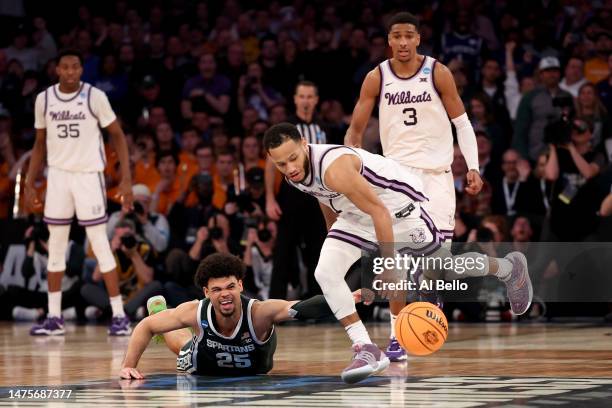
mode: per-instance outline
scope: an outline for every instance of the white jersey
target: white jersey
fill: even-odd
[[[110,125],[116,117],[104,92],[86,83],[81,83],[79,90],[71,94],[60,93],[58,84],[48,88],[37,96],[35,111],[35,129],[46,129],[46,141],[48,166],[71,172],[99,172],[104,171],[106,160],[102,135],[100,128]]]
[[[417,218],[421,217],[420,203],[427,200],[422,191],[421,182],[417,174],[413,174],[394,161],[379,155],[373,154],[364,150],[340,145],[318,144],[309,144],[309,172],[303,182],[295,183],[288,179],[288,183],[302,191],[315,197],[322,203],[344,218],[349,217],[352,221],[362,224],[371,224],[371,217],[360,210],[344,195],[334,191],[327,187],[324,182],[325,173],[329,166],[339,157],[347,154],[359,157],[361,161],[361,173],[370,184],[390,212],[392,219],[398,221],[405,218]]]
[[[444,106],[434,84],[434,71],[436,60],[425,55],[422,64],[418,71],[409,78],[400,78],[394,72],[389,59],[378,65],[381,77],[381,86],[379,98],[379,122],[380,138],[384,155],[393,159],[404,165],[421,169],[439,171],[449,169],[453,159],[453,139],[450,121]]]

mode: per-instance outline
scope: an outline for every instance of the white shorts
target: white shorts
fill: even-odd
[[[106,192],[103,174],[99,172],[87,172],[82,173],[72,172],[50,167],[48,171],[44,215],[44,221],[50,225],[70,225],[75,214],[81,226],[91,226],[105,223],[108,219],[106,212]]]
[[[424,170],[420,170],[423,187],[423,193],[428,199],[428,201],[421,203],[422,208],[427,215],[432,219],[438,231],[444,236],[446,240],[452,240],[455,222],[454,219],[456,203],[453,174],[449,168],[448,172],[436,172]],[[420,169],[411,169],[415,171]]]
[[[395,248],[400,254],[420,253],[428,255],[436,251],[445,238],[437,231],[433,222],[423,211],[420,216],[403,219],[398,220],[394,219],[393,229],[395,242]],[[371,251],[375,251],[378,246],[377,239],[373,223],[358,223],[348,217],[340,216],[332,226],[327,235],[327,239],[336,239],[344,242],[362,250]]]

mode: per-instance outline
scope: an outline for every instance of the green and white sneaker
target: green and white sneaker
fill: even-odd
[[[160,312],[167,309],[166,301],[164,297],[160,295],[152,297],[147,300],[147,309],[149,316]],[[153,337],[153,341],[157,344],[163,344],[164,340],[163,335],[158,334]]]

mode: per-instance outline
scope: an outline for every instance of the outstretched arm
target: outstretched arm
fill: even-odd
[[[121,378],[144,378],[136,368],[139,360],[154,334],[160,334],[188,327],[197,327],[197,313],[198,301],[184,303],[173,309],[168,309],[147,317],[138,324],[131,336],[120,374]]]
[[[351,123],[345,135],[344,143],[350,146],[361,147],[363,135],[380,91],[381,76],[378,67],[369,72],[363,82],[359,99],[355,106],[352,116]]]

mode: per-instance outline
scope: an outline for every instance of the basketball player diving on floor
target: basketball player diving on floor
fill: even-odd
[[[384,61],[368,73],[362,85],[359,99],[354,109],[350,126],[345,137],[345,145],[360,147],[365,129],[374,107],[378,101],[380,136],[384,156],[393,159],[420,177],[423,184],[423,193],[429,198],[421,207],[428,213],[442,239],[449,245],[453,237],[455,205],[455,193],[453,175],[450,168],[453,158],[453,142],[451,120],[456,129],[459,146],[468,166],[466,193],[479,194],[483,184],[480,176],[476,138],[462,101],[458,94],[452,74],[448,68],[431,57],[416,53],[420,40],[418,19],[410,13],[400,12],[391,17],[388,24],[388,43],[392,51],[392,58]],[[470,276],[495,275],[506,283],[513,313],[519,315],[525,313],[531,303],[532,291],[529,279],[523,279],[523,274],[511,275],[513,263],[520,261],[527,268],[524,255],[514,251],[505,258],[490,258],[485,269]],[[391,336],[386,352],[391,361],[398,361],[407,358],[395,337],[395,319],[406,303],[403,299],[390,302],[391,320]],[[460,279],[466,277],[451,271],[444,271],[433,276],[432,271],[424,271],[431,278]],[[425,296],[424,300],[437,303],[437,295],[433,292]]]
[[[83,58],[77,51],[66,50],[60,52],[57,58],[58,84],[51,86],[37,96],[35,104],[35,120],[36,136],[25,184],[25,199],[34,208],[40,208],[41,204],[35,196],[34,182],[46,157],[48,168],[46,196],[44,206],[44,218],[49,230],[48,253],[48,314],[43,323],[33,326],[30,333],[34,335],[63,335],[65,331],[61,312],[62,280],[66,266],[66,257],[70,228],[75,212],[80,225],[85,227],[88,240],[95,255],[109,295],[113,316],[109,335],[129,335],[131,331],[130,322],[124,312],[116,270],[116,264],[106,233],[106,192],[103,174],[106,164],[101,127],[107,130],[119,158],[122,179],[118,189],[125,211],[131,209],[132,203],[131,177],[129,167],[128,150],[124,134],[104,92],[80,80],[83,70]]]
[[[271,299],[262,302],[241,295],[245,266],[240,259],[232,255],[217,253],[207,257],[200,263],[195,276],[196,285],[203,288],[205,298],[184,303],[173,309],[167,309],[164,298],[160,295],[150,298],[147,305],[150,315],[139,323],[132,334],[119,377],[126,379],[143,379],[143,374],[136,368],[141,356],[154,334],[162,334],[167,347],[177,355],[177,370],[194,374],[216,376],[243,376],[268,373],[273,367],[273,357],[276,347],[276,335],[274,324],[293,319],[304,320],[333,316],[324,296],[318,295],[303,301],[290,301]],[[361,301],[360,290],[353,293],[353,301]]]
[[[395,242],[404,245],[398,252],[458,258],[474,258],[483,256],[472,252],[453,256],[441,245],[443,239],[428,214],[420,205],[429,199],[423,194],[421,181],[416,172],[402,166],[394,160],[370,153],[362,149],[336,145],[309,145],[293,124],[281,123],[268,128],[264,136],[264,149],[277,167],[291,185],[317,198],[327,223],[328,231],[314,275],[330,307],[347,332],[356,353],[351,363],[342,373],[343,380],[350,383],[359,381],[374,373],[384,370],[389,364],[389,360],[371,340],[356,311],[349,287],[344,279],[350,267],[362,257],[362,249],[373,251],[379,249],[382,257],[395,257]],[[518,288],[508,286],[508,294],[512,303],[526,302],[530,295],[531,287],[524,257],[508,257],[512,275],[525,280],[526,284]],[[495,273],[483,266],[469,271],[475,276],[482,276]],[[383,297],[391,299],[402,293],[383,293]],[[383,282],[393,277],[380,275]]]

